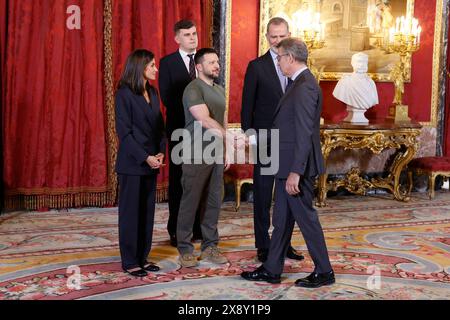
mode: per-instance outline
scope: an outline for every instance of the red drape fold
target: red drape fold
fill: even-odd
[[[6,190],[6,208],[15,207],[20,203],[27,208],[32,209],[55,207],[69,207],[85,205],[105,205],[108,191],[103,84],[103,2],[96,0],[63,1],[59,0],[41,1],[8,1],[8,45],[6,53],[6,102],[3,106],[4,179]],[[72,4],[80,7],[81,29],[70,30],[66,25],[66,20],[71,17],[66,10]]]
[[[2,111],[5,104],[5,78],[6,80],[5,71],[6,52],[7,18],[7,4],[6,0],[0,0],[0,93],[1,91],[0,100],[0,109]],[[0,157],[0,168],[3,168],[3,132],[0,132],[0,150],[2,150],[2,153]],[[3,175],[3,171],[0,170],[0,188],[4,191]],[[3,208],[4,202],[4,194],[2,191],[0,194],[0,207]],[[0,111],[0,124],[4,123],[3,122],[3,113]]]

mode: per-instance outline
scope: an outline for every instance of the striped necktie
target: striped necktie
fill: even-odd
[[[190,60],[189,63],[189,74],[192,80],[196,78],[196,73],[195,68],[194,57],[193,59],[194,54],[190,54],[186,55],[188,56]]]

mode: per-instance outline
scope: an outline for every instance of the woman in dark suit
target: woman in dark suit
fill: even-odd
[[[123,270],[131,275],[139,277],[146,276],[148,271],[156,272],[160,269],[156,264],[146,261],[151,248],[154,219],[156,188],[157,175],[163,163],[165,151],[164,124],[160,110],[158,93],[156,89],[149,84],[148,80],[155,80],[157,70],[153,53],[147,50],[139,49],[131,53],[127,59],[119,84],[115,102],[116,114],[116,129],[119,140],[119,148],[117,157],[116,170],[119,182],[119,242]]]

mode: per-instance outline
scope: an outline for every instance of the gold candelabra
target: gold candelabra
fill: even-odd
[[[302,39],[305,43],[308,49],[308,58],[307,65],[310,70],[316,78],[318,82],[320,82],[321,74],[323,70],[324,66],[317,68],[315,64],[315,60],[311,57],[313,50],[320,49],[325,46],[325,41],[322,37],[318,31],[312,30],[304,30],[300,32],[298,37]]]
[[[325,29],[323,25],[320,20],[320,13],[309,10],[305,11],[304,10],[300,10],[293,14],[294,28],[294,34],[303,41],[306,45],[308,49],[308,58],[307,65],[310,70],[316,78],[319,83],[320,81],[321,74],[323,70],[323,65],[320,69],[315,66],[314,60],[311,56],[313,50],[320,49],[325,46]]]
[[[410,65],[408,62],[411,58],[412,54],[418,50],[420,46],[420,38],[421,28],[418,23],[418,20],[411,17],[402,17],[397,19],[395,28],[393,27],[389,29],[389,32],[386,31],[385,39],[383,49],[386,53],[397,53],[400,58],[399,62],[391,69],[390,76],[390,80],[394,82],[395,92],[393,102],[389,109],[388,118],[394,119],[397,122],[409,121],[411,120],[408,115],[408,106],[403,104],[404,84],[408,74],[410,74]]]
[[[311,57],[313,50],[320,49],[325,46],[325,27],[320,20],[320,13],[315,11],[315,13],[310,10],[305,11],[303,10],[298,10],[293,16],[295,35],[299,38],[306,44],[308,51],[308,55],[307,66],[319,83],[321,79],[321,74],[324,68],[324,66],[317,68],[315,64],[315,60]],[[320,120],[320,124],[324,124],[324,120],[321,116]]]

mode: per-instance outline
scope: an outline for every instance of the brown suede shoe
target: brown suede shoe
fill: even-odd
[[[182,267],[194,267],[198,265],[199,263],[196,257],[191,253],[186,253],[188,254],[183,254],[179,256],[179,261]]]
[[[201,253],[200,260],[205,260],[218,264],[224,264],[228,262],[228,259],[222,254],[218,248],[214,246],[209,246],[211,247],[208,247]]]

